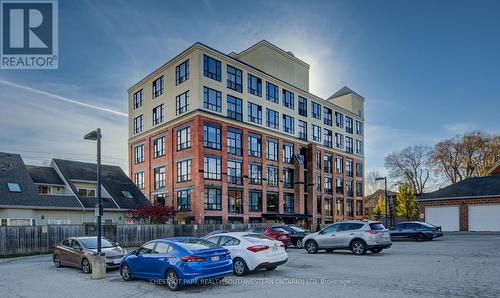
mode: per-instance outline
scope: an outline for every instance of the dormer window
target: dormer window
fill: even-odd
[[[96,191],[95,189],[91,189],[79,188],[78,191],[79,195],[87,197],[95,197],[96,195]]]
[[[17,183],[7,183],[9,191],[12,192],[19,192],[17,193],[21,192],[21,188],[19,184]]]
[[[133,199],[133,197],[130,193],[129,191],[121,191],[123,195],[126,199]]]
[[[38,188],[38,193],[41,194],[51,194],[51,187],[49,186],[39,185]]]

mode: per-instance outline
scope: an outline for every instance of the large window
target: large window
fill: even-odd
[[[361,181],[356,181],[356,196],[360,196],[359,197],[363,196],[363,182]]]
[[[267,144],[266,148],[267,148],[266,154],[266,158],[269,160],[276,161],[278,160],[278,141],[273,139],[267,139]]]
[[[321,119],[321,105],[315,102],[312,102],[312,114],[313,118],[320,119]]]
[[[293,110],[294,108],[294,93],[291,92],[287,90],[283,89],[282,94],[282,98],[283,106],[287,107]]]
[[[332,146],[332,131],[328,130],[329,129],[324,129],[323,144],[323,145],[331,148]]]
[[[343,199],[337,199],[336,202],[336,214],[339,215],[343,215],[344,213],[344,203]]]
[[[183,113],[188,111],[189,103],[189,91],[187,91],[181,94],[176,97],[176,115],[179,115]]]
[[[222,210],[222,192],[220,188],[214,188],[206,187],[205,190],[205,196],[204,209],[207,210]]]
[[[228,183],[241,185],[242,183],[242,162],[240,161],[228,160],[227,165],[227,169]]]
[[[313,141],[320,143],[321,143],[321,127],[314,125],[312,125],[312,137]]]
[[[333,182],[331,177],[324,177],[324,192],[327,194],[332,194],[333,190]]]
[[[275,129],[279,129],[279,114],[278,112],[267,108],[266,111],[266,123],[267,127]]]
[[[238,121],[242,121],[242,100],[238,98],[228,95],[227,96],[227,116],[232,119],[234,119]]]
[[[259,164],[255,164],[251,163],[250,165],[249,163],[249,183],[252,184],[261,184],[262,176],[262,166]]]
[[[325,107],[323,109],[324,118],[323,119],[324,124],[327,125],[332,126],[332,109]]]
[[[353,200],[347,200],[346,203],[346,215],[350,217],[354,216],[353,215]]]
[[[333,169],[332,164],[332,156],[330,155],[326,155],[326,154],[322,157],[324,158],[323,169],[324,167],[324,172],[327,173],[331,174]]]
[[[307,117],[307,99],[303,97],[299,96],[298,99],[298,109],[299,115],[306,117]]]
[[[249,134],[248,139],[248,155],[251,156],[257,157],[261,157],[262,151],[261,152],[262,145],[261,140],[261,136],[253,134]]]
[[[153,81],[152,86],[152,98],[155,98],[159,96],[163,93],[164,79],[164,77],[162,76],[157,79]]]
[[[178,85],[185,81],[189,79],[189,59],[188,59],[176,67],[176,85]]]
[[[316,151],[315,154],[315,161],[317,169],[321,169],[321,155],[320,151]]]
[[[301,120],[299,120],[298,123],[298,137],[303,140],[307,140],[307,123]]]
[[[134,119],[133,133],[135,134],[139,133],[143,131],[143,115],[141,115],[135,118]]]
[[[288,188],[293,188],[294,186],[294,180],[293,175],[294,177],[294,171],[291,169],[286,168],[284,169],[283,170],[283,187]]]
[[[356,140],[356,154],[362,154],[363,152],[362,142],[360,140]]]
[[[292,163],[293,151],[293,146],[292,144],[284,143],[283,146],[283,162],[286,163]]]
[[[156,168],[152,171],[154,171],[154,189],[159,189],[165,187],[165,166],[161,166],[161,167]]]
[[[360,178],[363,176],[363,164],[358,162],[356,164],[356,175],[359,179]]]
[[[187,189],[183,190],[178,190],[177,193],[177,207],[179,211],[190,211],[191,209],[191,189]]]
[[[294,211],[294,194],[286,193],[284,195],[284,212],[287,213],[293,213]]]
[[[208,156],[204,156],[204,177],[205,179],[216,180],[221,180],[222,175],[221,166],[221,159],[220,157]]]
[[[248,120],[251,122],[258,124],[262,124],[262,107],[258,105],[248,102]]]
[[[177,151],[183,150],[191,147],[191,137],[190,139],[191,133],[191,128],[192,127],[188,126],[177,130],[176,135],[177,142],[176,147],[177,147]]]
[[[229,65],[227,65],[227,88],[234,90],[241,93],[242,91],[242,72],[241,70],[236,68]]]
[[[345,167],[346,169],[346,176],[351,177],[353,177],[353,161],[348,159],[346,159]]]
[[[166,155],[165,154],[164,145],[164,137],[160,137],[153,140],[153,154],[154,158],[155,158]]]
[[[207,87],[204,87],[204,108],[214,111],[219,112],[221,112],[222,108],[221,99],[221,92],[218,91]]]
[[[335,163],[336,169],[336,173],[340,174],[343,173],[343,158],[341,157],[336,157],[336,161]]]
[[[347,133],[351,133],[352,135],[353,131],[353,119],[350,117],[347,116],[345,117],[346,121],[345,125],[346,131]]]
[[[352,197],[353,195],[353,180],[351,179],[346,179],[346,190],[347,196]]]
[[[353,139],[349,137],[345,137],[346,143],[346,147],[345,149],[347,153],[351,153],[352,155],[353,151]]]
[[[335,139],[336,147],[340,149],[343,149],[344,145],[344,137],[343,135],[339,133],[335,133]]]
[[[267,212],[279,212],[279,197],[278,193],[272,193],[268,192],[266,197],[267,199],[267,207],[266,205]]]
[[[279,103],[279,90],[278,86],[268,82],[266,82],[266,99],[270,101],[275,103]]]
[[[144,162],[144,145],[142,144],[134,147],[134,160],[136,164]]]
[[[283,114],[283,126],[284,132],[292,134],[294,134],[294,118],[290,116]]]
[[[262,211],[262,192],[260,191],[254,190],[250,190],[249,193],[249,211],[254,212],[258,212]]]
[[[262,95],[262,80],[259,78],[250,74],[248,74],[248,93],[261,97]]]
[[[204,76],[219,81],[221,81],[221,63],[220,61],[206,55],[205,54],[203,58],[204,64]]]
[[[134,177],[136,186],[140,189],[144,189],[144,172],[142,171],[140,172],[138,172],[134,173]]]
[[[185,160],[177,162],[177,182],[182,182],[191,180],[191,160]]]
[[[344,117],[342,113],[338,112],[335,112],[336,126],[342,128],[343,128]]]
[[[133,94],[133,106],[135,110],[143,105],[143,89],[141,89]]]
[[[343,184],[343,178],[341,177],[337,177],[336,180],[336,194],[343,195],[344,191]]]
[[[363,202],[361,200],[357,200],[356,203],[356,214],[357,216],[361,216],[363,213]]]
[[[322,185],[321,176],[319,175],[317,176],[316,177],[316,190],[319,192],[321,192],[321,188],[322,190],[321,185]]]
[[[268,186],[274,187],[278,187],[278,168],[273,166],[267,166],[267,178]]]
[[[158,106],[154,108],[153,107],[152,116],[153,117],[152,119],[153,125],[157,125],[163,122],[164,118],[164,105],[162,104]]]
[[[242,192],[241,190],[229,189],[228,192],[228,212],[231,213],[241,213],[243,212],[242,199]]]
[[[242,135],[241,131],[233,129],[228,129],[227,132],[227,147],[228,153],[240,156],[242,155]]]
[[[361,135],[363,134],[363,123],[358,121],[356,121],[356,134]]]
[[[204,128],[204,147],[209,148],[221,150],[221,128],[218,124],[205,123]]]

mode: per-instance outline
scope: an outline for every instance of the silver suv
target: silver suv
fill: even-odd
[[[392,244],[389,231],[382,223],[376,221],[358,220],[351,220],[332,224],[315,233],[305,236],[303,240],[304,247],[308,253],[313,254],[317,253],[321,249],[330,252],[339,249],[347,249],[352,251],[356,255],[363,255],[368,250],[374,253],[379,253],[383,249],[391,247]]]

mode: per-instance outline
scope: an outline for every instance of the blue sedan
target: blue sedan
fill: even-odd
[[[195,283],[203,279],[223,279],[224,276],[232,274],[232,261],[229,251],[210,242],[199,238],[183,237],[160,239],[150,241],[144,244],[138,249],[125,258],[121,264],[120,272],[124,280],[128,281],[135,278],[140,279],[153,280],[164,283],[171,290],[178,290],[181,286]]]

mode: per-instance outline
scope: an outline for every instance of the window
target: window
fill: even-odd
[[[221,157],[204,156],[204,177],[205,179],[216,180],[221,180],[222,175],[221,174]]]
[[[332,131],[328,130],[329,129],[324,129],[323,145],[327,147],[332,147]]]
[[[154,171],[154,179],[155,177],[154,184],[154,189],[159,189],[165,187],[165,166],[161,166],[161,167],[156,168],[152,171]]]
[[[336,173],[340,174],[343,173],[343,158],[341,157],[336,157],[336,161],[335,163],[336,169]]]
[[[219,112],[221,112],[222,108],[221,101],[221,92],[218,91],[207,87],[204,87],[204,108],[214,111]]]
[[[343,135],[339,133],[335,133],[335,139],[336,147],[340,149],[343,149],[344,145],[344,137]]]
[[[316,151],[315,156],[316,167],[317,169],[321,169],[321,155],[320,151]]]
[[[286,163],[292,163],[293,150],[293,146],[292,144],[284,143],[283,146],[283,162]]]
[[[177,191],[177,207],[179,211],[190,211],[191,209],[191,189],[184,189],[186,190],[181,190]]]
[[[121,191],[121,192],[124,197],[124,198],[129,199],[133,199],[133,197],[129,191]]]
[[[137,116],[139,117],[134,118],[134,122],[133,133],[136,134],[142,132],[143,128],[143,115]]]
[[[343,199],[337,199],[336,202],[336,211],[337,215],[343,215],[344,213],[344,203]]]
[[[363,152],[362,142],[360,140],[356,140],[356,154],[362,154]]]
[[[352,135],[353,131],[353,119],[350,117],[347,116],[345,117],[346,121],[345,125],[346,127],[346,131],[347,133],[351,133]]]
[[[176,115],[179,115],[187,111],[188,111],[189,103],[189,91],[187,91],[181,94],[176,97]]]
[[[351,179],[347,179],[346,182],[346,190],[347,196],[352,197],[353,195],[353,180]]]
[[[219,81],[221,81],[221,63],[220,61],[210,57],[206,55],[205,54],[203,58],[204,64],[204,76]]]
[[[333,215],[332,210],[332,208],[333,204],[332,199],[325,199],[324,202],[323,207],[323,211],[325,215],[331,216]]]
[[[242,100],[238,98],[228,95],[227,96],[227,116],[232,119],[234,119],[238,121],[242,121]]]
[[[248,102],[248,120],[251,122],[258,124],[262,124],[262,107],[258,105]]]
[[[219,188],[207,188],[209,187],[205,188],[205,196],[204,209],[207,210],[222,210],[222,198],[221,189]]]
[[[78,191],[79,195],[89,197],[95,197],[96,195],[96,190],[94,189],[79,188]],[[20,192],[20,190],[18,191],[12,191],[15,192]],[[20,185],[16,184],[14,184],[18,186]],[[10,186],[9,189],[10,191]]]
[[[346,209],[346,215],[350,217],[354,216],[353,215],[353,201],[351,200],[347,200]]]
[[[8,188],[10,192],[21,192],[21,188],[19,184],[17,183],[7,183]]]
[[[363,176],[363,164],[358,162],[356,164],[356,175],[359,179],[360,178]]]
[[[278,141],[273,139],[267,139],[267,144],[266,149],[267,147],[266,158],[269,160],[277,161],[278,159]]]
[[[138,172],[134,173],[134,178],[136,186],[140,189],[143,189],[144,187],[144,172]]]
[[[325,174],[326,173],[332,173],[332,156],[330,155],[324,155],[324,163],[323,165]]]
[[[163,122],[164,118],[164,105],[162,104],[158,106],[154,108],[153,107],[152,117],[153,125],[157,125]]]
[[[287,107],[293,110],[294,108],[294,93],[291,92],[287,90],[283,89],[282,94],[282,96],[283,106]]]
[[[278,168],[273,166],[267,166],[267,181],[268,185],[274,187],[278,187]]]
[[[227,165],[228,170],[227,168],[228,183],[241,185],[242,183],[242,163],[243,162],[239,161],[228,160]]]
[[[228,129],[227,132],[227,145],[228,153],[240,156],[242,155],[242,143],[241,145],[242,140],[242,136],[241,131],[232,129]]]
[[[325,107],[323,108],[324,112],[324,117],[323,121],[325,125],[333,126],[332,125],[332,110],[329,108]]]
[[[356,134],[361,135],[363,134],[363,123],[359,121],[356,121]]]
[[[345,137],[346,143],[346,147],[345,149],[347,153],[351,153],[352,155],[353,151],[353,139],[349,137]]]
[[[133,94],[133,106],[135,110],[143,105],[143,89],[141,89]]]
[[[249,192],[249,211],[254,212],[258,212],[262,211],[262,193],[261,191],[251,190]]]
[[[289,134],[294,134],[294,118],[290,116],[283,114],[283,126],[284,132],[291,133]]]
[[[298,99],[298,109],[299,115],[306,117],[307,117],[307,99],[303,97],[299,96]]]
[[[267,196],[267,212],[279,212],[279,198],[277,193],[269,193],[268,191],[266,198]]]
[[[345,168],[346,166],[346,176],[351,177],[353,177],[353,161],[351,160],[346,159]]]
[[[279,129],[279,114],[278,112],[267,108],[266,111],[266,123],[267,127],[275,129]]]
[[[191,127],[189,126],[177,130],[176,135],[177,133],[177,142],[176,147],[177,145],[177,151],[183,150],[191,147],[191,137],[190,139],[191,131]]]
[[[357,216],[361,216],[363,213],[363,202],[361,200],[357,200],[356,203],[356,214]]]
[[[228,192],[228,212],[231,213],[241,213],[243,212],[242,203],[242,192],[241,190],[237,190],[229,189]]]
[[[337,127],[343,128],[343,114],[339,113],[340,112],[335,112],[336,124]]]
[[[213,225],[218,224],[222,224],[222,217],[212,216],[208,216],[204,218],[204,224],[209,224]]]
[[[270,101],[275,103],[279,103],[279,90],[278,86],[268,82],[266,82],[266,99]]]
[[[298,137],[303,140],[307,140],[307,123],[303,121],[299,120],[298,123]]]
[[[337,177],[336,180],[336,193],[342,195],[343,195],[344,192],[343,187],[343,181],[342,177]]]
[[[176,67],[176,85],[178,85],[185,81],[189,79],[189,59],[188,59]]]
[[[321,105],[315,102],[312,102],[312,114],[313,118],[320,119],[321,119]]]
[[[250,74],[248,74],[248,93],[261,97],[262,95],[262,81],[261,79]]]
[[[183,160],[185,161],[181,161],[177,162],[177,182],[182,182],[191,180],[191,160]]]
[[[144,145],[142,144],[134,147],[134,160],[136,164],[144,162]]]
[[[164,77],[162,76],[157,79],[153,81],[152,86],[152,97],[153,99],[159,96],[163,93]]]
[[[261,157],[261,146],[262,146],[261,142],[261,138],[259,135],[249,134],[248,139],[248,151],[249,149],[248,155],[251,156],[257,157]]]
[[[229,65],[227,65],[227,88],[234,90],[241,93],[242,91],[242,72],[241,70],[236,68]]]
[[[314,125],[312,125],[312,137],[313,141],[320,143],[321,143],[321,127]]]
[[[165,154],[164,145],[164,137],[160,137],[153,140],[153,154],[154,158],[155,158],[166,155]]]
[[[287,193],[285,194],[284,195],[284,212],[287,213],[293,213],[294,211],[294,195],[292,194]]]
[[[294,172],[292,169],[288,169],[287,168],[283,169],[283,187],[288,188],[293,188],[294,186],[294,180],[293,175],[294,177]]]
[[[332,194],[332,178],[330,177],[324,177],[324,192],[327,194]]]
[[[221,150],[221,128],[218,124],[205,123],[204,128],[204,147],[209,148]]]
[[[362,181],[356,181],[356,196],[360,196],[359,197],[363,196],[363,185]]]
[[[262,166],[259,164],[249,164],[249,183],[252,184],[261,184],[262,172]]]
[[[319,192],[321,192],[321,186],[322,182],[321,180],[321,176],[317,175],[319,176],[316,176],[316,190]]]

